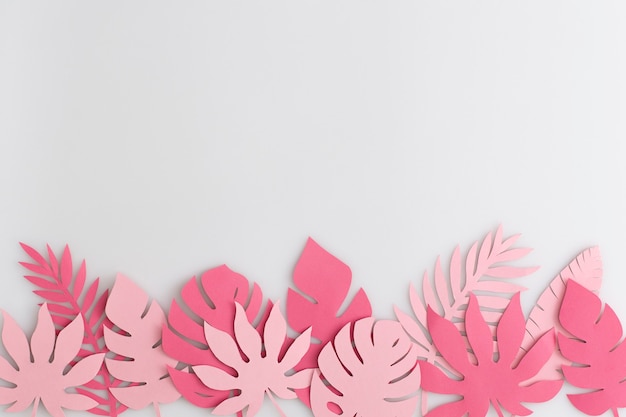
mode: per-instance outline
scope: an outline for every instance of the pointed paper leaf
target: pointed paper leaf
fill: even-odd
[[[218,356],[225,366],[236,371],[235,375],[231,375],[218,366],[198,365],[191,368],[205,385],[215,390],[238,390],[239,394],[225,399],[213,410],[213,414],[224,415],[241,412],[246,408],[245,416],[253,417],[260,409],[265,393],[287,399],[296,397],[292,389],[308,387],[311,382],[312,370],[304,370],[292,373],[293,367],[306,352],[310,344],[311,331],[307,330],[295,340],[281,359],[271,355],[265,355],[257,341],[253,325],[248,322],[244,308],[236,302],[236,316],[234,322],[236,339],[226,332],[207,325],[206,337],[208,345],[212,350],[223,349],[224,339],[231,339],[230,345],[236,344],[241,352],[246,352],[247,360],[237,352],[228,353],[224,352]],[[273,345],[282,345],[286,339],[286,325],[277,302],[272,308],[264,330],[263,343]],[[253,348],[259,349],[253,353]]]
[[[105,341],[110,351],[118,355],[119,359],[106,359],[107,368],[114,377],[122,381],[140,383],[134,386],[112,388],[111,392],[121,403],[132,409],[141,409],[154,404],[174,402],[180,396],[168,375],[168,366],[173,367],[178,363],[164,354],[160,343],[162,327],[165,323],[165,316],[160,306],[154,301],[150,302],[149,298],[145,292],[124,275],[118,274],[106,306],[106,315],[113,324],[123,330],[126,334],[117,333],[109,329],[104,329]]]
[[[313,342],[308,352],[295,369],[316,368],[318,355],[323,346],[345,325],[362,318],[371,316],[372,312],[369,300],[363,289],[359,289],[346,308],[342,312],[342,306],[347,299],[352,280],[352,273],[348,266],[317,244],[313,239],[309,238],[294,270],[293,278],[295,287],[302,292],[289,288],[287,296],[287,319],[290,327],[301,334],[307,328],[312,328],[312,336],[320,342]],[[298,391],[298,396],[305,404],[309,405],[309,395],[308,390]]]
[[[40,289],[32,291],[48,303],[53,322],[58,330],[66,326],[75,318],[81,315],[84,322],[84,335],[82,342],[86,349],[79,349],[75,359],[79,360],[95,353],[107,354],[108,350],[104,343],[103,336],[106,323],[104,310],[108,295],[106,290],[98,297],[98,277],[91,283],[85,292],[86,276],[86,268],[85,261],[81,262],[77,272],[73,275],[73,266],[71,253],[69,247],[65,247],[59,261],[50,246],[46,246],[46,254],[48,258],[26,244],[20,243],[22,247],[33,263],[21,262],[20,264],[37,275],[30,274],[24,277]],[[97,398],[97,407],[88,410],[95,414],[115,417],[124,411],[126,407],[117,401],[110,393],[110,389],[118,386],[123,382],[111,377],[104,364],[98,372],[98,378],[103,381],[103,388],[94,390],[92,398]]]
[[[357,321],[352,325],[348,323],[341,329],[332,342],[327,343],[322,350],[318,359],[320,369],[314,374],[311,387],[311,406],[315,417],[357,416],[368,417],[386,416],[407,417],[412,415],[417,403],[417,392],[420,382],[420,374],[416,364],[417,356],[416,349],[397,322],[386,320],[376,321],[372,318],[365,318]],[[354,337],[350,336],[354,325]],[[324,379],[328,381],[328,386],[324,383]],[[340,414],[332,410],[341,410]],[[322,379],[320,372],[324,375]]]
[[[97,402],[84,395],[68,393],[64,390],[87,383],[97,375],[104,357],[103,353],[88,356],[75,363],[73,360],[80,346],[84,331],[82,315],[77,316],[67,328],[61,330],[57,338],[52,319],[45,303],[39,309],[38,321],[29,345],[27,341],[24,347],[25,335],[11,316],[4,312],[4,325],[2,331],[2,342],[18,368],[14,368],[2,357],[0,361],[0,379],[10,382],[14,387],[3,387],[0,391],[0,404],[12,404],[6,411],[22,411],[34,403],[33,415],[35,415],[40,402],[53,417],[64,417],[62,409],[85,410],[98,406]],[[67,359],[72,359],[72,368],[65,373],[68,364]],[[29,351],[33,354],[32,360]]]
[[[568,280],[566,286],[565,292],[559,314],[560,325],[575,338],[571,338],[564,334],[559,334],[558,339],[562,355],[577,366],[566,365],[562,367],[566,381],[580,388],[590,389],[594,391],[567,396],[576,408],[589,415],[599,415],[611,409],[614,416],[618,415],[617,409],[626,407],[626,345],[622,339],[623,335],[621,323],[612,309],[607,304],[602,313],[602,303],[597,295],[574,280]]]
[[[599,292],[602,280],[602,262],[598,246],[583,251],[553,279],[546,290],[540,296],[535,307],[531,311],[526,326],[526,333],[519,353],[520,357],[535,342],[537,338],[551,328],[554,328],[557,333],[562,333],[563,329],[558,319],[559,309],[562,302],[566,284],[570,280],[575,281],[594,292]],[[566,359],[556,349],[552,356],[541,371],[537,374],[536,379],[562,379],[561,371],[561,366],[572,364]]]
[[[503,416],[501,407],[515,415],[525,416],[532,413],[521,402],[543,402],[552,398],[561,389],[562,381],[540,381],[530,384],[525,382],[538,372],[550,356],[555,344],[553,331],[547,332],[534,344],[515,367],[512,361],[515,353],[519,347],[514,345],[522,340],[524,329],[524,319],[520,305],[519,293],[517,292],[504,312],[496,329],[498,337],[496,345],[501,354],[497,360],[494,352],[486,352],[487,347],[492,345],[492,337],[480,312],[477,298],[471,293],[465,318],[468,339],[475,356],[471,356],[462,348],[454,347],[455,343],[451,338],[451,333],[456,330],[454,324],[430,311],[428,325],[435,345],[447,361],[463,377],[459,379],[450,378],[438,368],[425,361],[419,361],[422,377],[422,389],[431,392],[461,395],[461,400],[440,406],[427,413],[425,417],[455,415],[461,416],[468,414],[473,417],[485,417],[491,404],[495,407],[498,415]]]
[[[162,331],[162,344],[164,352],[170,357],[188,366],[188,368],[180,370],[170,367],[169,372],[176,388],[188,401],[200,407],[214,407],[228,397],[230,393],[211,388],[201,383],[190,367],[196,365],[208,365],[219,368],[232,374],[232,369],[218,360],[213,352],[209,348],[205,335],[205,322],[213,328],[234,336],[235,303],[245,306],[245,316],[249,322],[254,322],[261,316],[256,332],[262,327],[266,314],[269,314],[271,303],[267,302],[267,307],[262,310],[263,296],[260,287],[254,283],[251,291],[249,281],[243,276],[229,269],[226,264],[203,273],[199,281],[194,277],[187,282],[182,290],[182,302],[173,299],[168,316],[169,325],[164,325]]]

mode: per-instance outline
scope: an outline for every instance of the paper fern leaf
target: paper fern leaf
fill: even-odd
[[[311,406],[315,417],[332,417],[345,416],[376,417],[383,416],[408,417],[412,415],[417,403],[417,393],[420,383],[420,375],[417,359],[416,345],[411,342],[398,322],[387,320],[375,321],[374,317],[357,320],[352,326],[349,322],[341,329],[332,342],[326,343],[318,358],[319,369],[313,377],[311,388]],[[323,375],[329,386],[320,377],[320,370]]]
[[[272,395],[285,399],[297,398],[293,390],[310,386],[312,374],[311,368],[291,373],[294,367],[302,358],[310,346],[311,330],[307,330],[294,340],[285,353],[281,355],[282,348],[286,341],[286,322],[279,309],[278,301],[272,308],[264,329],[263,339],[249,322],[243,307],[237,303],[234,324],[235,337],[206,323],[205,328],[206,339],[210,348],[219,360],[227,367],[236,370],[236,376],[224,370],[224,366],[219,367],[204,365],[192,367],[204,384],[218,390],[238,390],[239,394],[224,400],[213,411],[214,415],[227,415],[246,410],[245,417],[253,417],[258,412],[266,393],[282,417],[284,414]]]
[[[342,327],[359,319],[371,316],[372,312],[369,300],[363,289],[359,289],[344,311],[339,313],[348,295],[352,279],[351,271],[348,266],[318,245],[313,239],[309,238],[303,251],[296,265],[293,276],[295,285],[303,294],[288,288],[287,301],[287,320],[292,329],[300,333],[309,328],[312,328],[312,337],[320,341],[313,344],[296,369],[316,368],[318,355],[324,345],[333,338]],[[297,391],[299,397],[305,404],[309,405],[309,393],[307,389]]]
[[[570,338],[564,334],[558,335],[559,346],[564,357],[579,365],[575,366],[563,366],[563,373],[567,381],[577,387],[593,390],[585,393],[567,395],[569,399],[576,408],[589,415],[597,416],[610,410],[615,417],[619,415],[617,409],[626,407],[626,343],[623,339],[623,330],[619,319],[609,305],[605,305],[602,313],[602,302],[598,296],[571,279],[567,284],[559,316],[561,326],[575,337]]]
[[[174,384],[183,397],[193,404],[202,408],[214,407],[232,394],[228,391],[222,391],[210,388],[201,382],[190,367],[197,365],[209,365],[222,368],[229,372],[228,367],[224,366],[209,349],[204,332],[204,322],[208,323],[215,328],[234,336],[235,302],[245,306],[246,316],[250,322],[254,322],[262,314],[257,330],[261,331],[264,322],[270,310],[271,302],[263,309],[263,296],[260,287],[256,284],[250,289],[250,284],[246,278],[223,265],[205,272],[198,283],[195,277],[189,280],[182,289],[182,304],[173,299],[168,316],[169,326],[163,326],[162,343],[165,353],[172,358],[186,365],[186,369],[181,370],[170,368],[169,372]]]
[[[549,285],[539,298],[536,304],[531,311],[526,326],[526,333],[520,349],[520,356],[531,347],[540,336],[553,327],[558,334],[562,333],[563,329],[558,319],[559,310],[564,296],[567,281],[572,279],[593,292],[599,291],[602,281],[602,263],[599,247],[592,247],[582,252],[566,267],[560,273]],[[557,349],[541,371],[537,374],[536,379],[562,379],[560,370],[563,365],[568,365],[572,362],[565,359]]]
[[[117,333],[107,328],[104,329],[105,342],[110,351],[122,357],[121,359],[106,358],[106,367],[114,377],[124,381],[140,383],[132,386],[110,388],[112,393],[122,404],[133,409],[141,409],[153,404],[157,415],[160,416],[159,403],[170,403],[181,397],[168,376],[168,366],[173,367],[178,363],[164,354],[160,344],[162,328],[165,322],[165,316],[160,306],[154,301],[150,302],[146,293],[124,275],[118,274],[106,306],[106,314],[110,321],[128,335]]]
[[[521,267],[508,265],[527,255],[532,250],[528,248],[511,248],[520,235],[515,235],[503,240],[501,225],[493,237],[491,233],[487,235],[478,249],[479,242],[475,242],[470,249],[463,264],[461,258],[459,245],[455,248],[450,263],[449,276],[444,275],[439,258],[435,264],[434,284],[429,280],[428,272],[424,274],[422,285],[424,301],[412,285],[410,287],[410,302],[417,321],[396,307],[395,311],[399,321],[407,332],[422,348],[421,356],[428,361],[447,368],[447,364],[439,361],[427,329],[427,306],[438,312],[446,319],[455,322],[461,329],[469,295],[473,291],[484,291],[488,293],[477,297],[485,319],[494,334],[496,324],[508,302],[509,295],[525,289],[509,281],[511,279],[526,276],[536,271],[537,267]]]
[[[47,246],[48,259],[28,245],[21,243],[22,248],[31,258],[31,262],[19,262],[32,273],[24,277],[40,289],[32,291],[46,301],[54,323],[57,329],[67,326],[72,320],[80,315],[83,317],[85,331],[82,346],[75,359],[79,360],[95,353],[105,353],[109,351],[104,345],[105,307],[108,296],[108,289],[98,295],[99,283],[99,277],[86,287],[86,265],[83,259],[75,275],[69,246],[65,247],[59,262],[51,248]],[[93,414],[115,417],[128,408],[121,404],[110,394],[109,389],[120,385],[121,381],[112,378],[103,364],[98,373],[98,377],[76,390],[98,402],[97,406],[89,410]]]
[[[10,364],[4,357],[0,357],[0,379],[10,382],[15,387],[0,387],[0,404],[12,404],[6,411],[13,412],[23,411],[34,403],[32,416],[35,416],[40,402],[53,417],[64,417],[63,408],[73,410],[85,410],[95,407],[99,403],[85,395],[66,392],[66,388],[72,388],[86,383],[96,376],[104,358],[103,353],[86,356],[76,363],[74,360],[81,346],[84,328],[82,316],[78,316],[56,335],[55,326],[45,303],[39,308],[38,321],[29,344],[24,333],[10,315],[4,313],[4,325],[2,331],[2,340],[5,348],[17,367]],[[71,363],[73,367],[67,372],[66,367]]]

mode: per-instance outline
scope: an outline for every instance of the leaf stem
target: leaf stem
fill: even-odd
[[[157,417],[161,417],[160,407],[158,402],[154,402],[153,404],[155,411],[155,413]]]
[[[427,411],[427,392],[422,390],[421,399],[421,407],[422,415],[425,415]]]
[[[617,408],[611,408],[612,413],[614,417],[619,417],[618,411]]]
[[[35,402],[33,408],[32,417],[36,417],[37,411],[39,405],[40,399],[39,397],[36,397]]]
[[[504,417],[504,416],[499,405],[496,400],[492,400],[492,404],[497,413],[499,417]]]
[[[281,417],[286,417],[286,416],[275,400],[273,395],[272,395],[270,390],[266,390],[266,392],[272,403],[279,413]]]

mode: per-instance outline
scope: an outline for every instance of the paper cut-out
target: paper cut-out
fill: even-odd
[[[289,374],[310,347],[311,330],[307,329],[297,337],[281,357],[280,353],[286,340],[286,322],[281,313],[278,301],[272,308],[264,328],[263,339],[249,321],[245,309],[237,302],[234,323],[235,339],[230,334],[205,323],[205,335],[210,348],[218,359],[225,365],[236,371],[236,376],[224,371],[223,367],[218,367],[203,365],[194,366],[193,370],[206,385],[217,390],[238,390],[239,394],[226,399],[213,409],[212,413],[218,415],[230,415],[248,408],[245,413],[246,417],[253,417],[259,410],[266,393],[282,417],[284,414],[274,399],[274,395],[284,399],[297,398],[293,389],[310,386],[313,370],[307,369]]]
[[[463,337],[453,323],[441,317],[429,307],[427,315],[428,328],[431,334],[435,345],[443,357],[455,371],[462,375],[462,379],[453,379],[447,376],[437,367],[425,361],[419,361],[423,390],[437,393],[462,395],[462,399],[439,406],[427,413],[425,417],[438,417],[461,416],[467,413],[473,417],[486,416],[491,403],[499,416],[503,417],[502,407],[514,415],[525,416],[531,414],[531,410],[520,404],[524,402],[544,402],[554,397],[561,388],[563,381],[539,381],[526,386],[524,382],[537,374],[550,356],[555,346],[555,338],[553,329],[539,338],[516,366],[514,362],[525,331],[525,320],[521,309],[519,293],[516,293],[501,317],[496,332],[498,359],[494,360],[493,342],[491,331],[480,312],[477,297],[471,294],[465,318],[465,327],[475,362],[470,361]]]
[[[599,247],[592,247],[582,252],[564,268],[541,295],[532,310],[526,323],[526,333],[519,353],[520,357],[532,346],[539,337],[553,327],[559,335],[563,330],[558,318],[559,311],[563,298],[567,280],[573,280],[595,292],[599,291],[602,281],[602,263]],[[568,365],[572,362],[566,360],[560,353],[556,348],[551,357],[541,370],[532,380],[562,379],[561,369],[562,365]]]
[[[168,316],[169,327],[164,325],[162,339],[163,349],[167,355],[187,365],[209,365],[232,372],[228,367],[222,364],[208,347],[204,331],[204,321],[215,328],[234,335],[235,302],[245,306],[247,319],[252,323],[262,314],[257,330],[260,331],[270,309],[270,301],[263,310],[263,295],[259,286],[255,283],[251,291],[249,282],[245,277],[229,269],[226,264],[203,273],[199,284],[195,277],[189,280],[182,290],[182,307],[175,298],[172,302]],[[197,406],[206,408],[215,406],[231,395],[228,390],[215,390],[204,385],[190,369],[180,370],[170,368],[169,371],[175,386],[185,399]]]
[[[65,327],[76,317],[81,314],[84,318],[85,328],[83,347],[76,355],[78,360],[94,353],[105,353],[109,350],[104,346],[103,335],[106,320],[105,313],[105,307],[109,292],[107,288],[102,294],[98,295],[99,283],[98,277],[85,289],[86,279],[86,265],[84,259],[81,263],[77,273],[73,275],[73,268],[72,259],[69,247],[65,246],[60,260],[60,264],[51,248],[47,246],[48,261],[34,249],[26,244],[20,243],[24,251],[29,255],[33,262],[20,262],[20,264],[36,275],[28,275],[24,277],[40,289],[33,292],[43,298],[48,304],[48,308],[57,329]],[[95,414],[115,417],[127,409],[110,394],[109,389],[120,385],[121,381],[112,378],[104,364],[98,372],[98,378],[91,380],[81,388],[77,388],[77,392],[86,395],[98,402],[98,406],[88,411]]]
[[[2,341],[7,352],[15,363],[17,368],[10,364],[4,357],[0,357],[0,378],[15,385],[15,387],[0,387],[0,404],[13,404],[5,411],[14,412],[23,411],[34,402],[33,415],[35,417],[40,402],[53,417],[64,417],[63,408],[71,410],[86,410],[97,406],[98,402],[85,395],[65,392],[65,389],[87,383],[96,376],[104,358],[104,353],[89,355],[74,364],[74,359],[81,348],[84,329],[82,316],[78,316],[56,335],[54,323],[45,303],[39,308],[38,321],[29,344],[25,334],[11,316],[3,311],[4,321],[2,332]],[[64,375],[64,371],[68,364],[72,364],[72,368]]]
[[[293,276],[294,284],[304,295],[290,288],[287,295],[287,319],[291,328],[300,333],[308,328],[312,328],[312,337],[318,339],[320,343],[312,343],[311,347],[300,363],[296,366],[297,370],[317,367],[317,358],[323,346],[334,337],[343,326],[359,319],[371,316],[372,312],[369,300],[363,289],[359,289],[346,309],[340,314],[341,308],[348,295],[352,279],[352,273],[348,266],[318,245],[313,239],[309,238],[303,251],[296,265]],[[309,393],[307,389],[297,391],[298,396],[305,404],[309,405]]]
[[[611,410],[613,416],[618,417],[618,408],[626,408],[626,343],[622,340],[623,334],[621,322],[611,307],[607,303],[602,313],[602,303],[598,296],[571,279],[567,284],[559,315],[561,325],[576,338],[572,339],[563,334],[558,335],[559,346],[564,357],[573,362],[584,366],[563,366],[563,372],[566,380],[574,386],[594,390],[580,394],[568,394],[568,398],[575,407],[586,414],[596,416]]]
[[[351,324],[347,324],[341,329],[332,342],[326,343],[318,358],[319,369],[313,377],[311,388],[311,406],[315,417],[359,416],[364,417],[377,417],[384,416],[407,417],[411,416],[416,406],[420,379],[416,348],[404,332],[399,323],[388,320],[377,321],[373,318],[364,318],[353,324],[353,338]],[[320,371],[328,382],[329,387],[323,382]]]
[[[122,274],[118,274],[106,306],[106,315],[112,323],[127,334],[121,334],[108,328],[104,329],[105,342],[110,351],[122,357],[118,359],[106,358],[106,366],[112,376],[124,381],[138,383],[132,386],[111,388],[112,394],[123,404],[132,409],[141,409],[153,404],[157,416],[160,416],[159,403],[170,403],[181,397],[168,375],[168,366],[175,367],[178,362],[165,355],[160,344],[162,328],[165,323],[165,316],[162,309],[154,300],[150,303],[148,295],[129,279]]]
[[[514,235],[503,240],[501,225],[493,237],[491,232],[487,234],[479,248],[479,241],[474,242],[466,256],[464,263],[462,262],[459,245],[455,248],[450,261],[449,276],[444,275],[439,257],[436,262],[434,274],[434,286],[430,279],[428,273],[424,273],[422,284],[424,302],[411,282],[409,290],[410,300],[415,319],[394,306],[396,316],[406,331],[418,344],[419,356],[432,364],[436,364],[451,371],[448,363],[439,356],[427,330],[427,306],[441,312],[444,318],[454,322],[462,330],[467,298],[472,291],[483,291],[484,295],[479,296],[480,306],[489,309],[481,312],[495,334],[495,326],[508,302],[509,295],[525,288],[505,280],[526,276],[536,271],[537,267],[524,267],[512,266],[507,263],[520,260],[532,250],[528,248],[511,248],[521,235]],[[426,412],[426,395],[422,396],[422,413]]]

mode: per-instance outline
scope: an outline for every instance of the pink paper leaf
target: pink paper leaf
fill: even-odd
[[[559,310],[564,296],[566,284],[569,279],[575,281],[594,292],[598,292],[602,282],[602,263],[599,247],[592,247],[582,252],[552,280],[548,287],[541,295],[530,313],[526,326],[526,333],[520,349],[520,356],[524,354],[541,335],[553,327],[558,335],[564,331],[558,319]],[[537,374],[536,379],[562,379],[561,369],[562,365],[568,365],[572,362],[565,359],[557,349],[541,371]]]
[[[107,324],[105,313],[105,307],[108,296],[108,289],[98,295],[99,283],[98,277],[85,289],[86,279],[86,265],[83,259],[75,275],[73,272],[73,264],[69,246],[65,247],[59,262],[50,246],[46,246],[48,259],[26,244],[19,243],[27,255],[31,258],[32,262],[20,262],[21,265],[36,275],[28,275],[24,277],[40,289],[33,291],[47,302],[52,319],[58,330],[66,325],[76,317],[81,316],[84,324],[84,333],[83,344],[86,349],[79,349],[76,361],[94,353],[108,353],[103,338],[104,328]],[[81,389],[81,392],[97,401],[97,406],[89,411],[94,414],[115,417],[127,409],[112,396],[109,389],[119,386],[122,381],[112,378],[103,363],[101,368],[98,372],[98,379],[103,380],[103,389]]]
[[[273,395],[286,399],[297,398],[293,389],[311,386],[312,369],[291,373],[296,364],[301,360],[310,346],[311,330],[307,328],[281,356],[282,347],[286,341],[286,322],[279,309],[278,301],[272,308],[266,323],[262,338],[247,318],[245,309],[237,302],[234,323],[235,339],[228,333],[205,323],[205,336],[211,350],[223,365],[236,371],[235,375],[225,371],[223,366],[196,365],[193,370],[204,384],[216,390],[237,390],[239,394],[223,400],[212,412],[217,415],[225,415],[241,412],[247,407],[246,416],[253,417],[259,410],[266,393],[277,408],[280,414],[284,416],[274,399]]]
[[[441,317],[429,308],[427,314],[427,323],[435,345],[446,360],[461,377],[461,379],[449,378],[440,368],[425,361],[419,361],[422,380],[422,389],[429,392],[460,395],[462,399],[433,408],[425,417],[441,417],[469,415],[473,417],[481,417],[486,416],[491,403],[499,416],[503,417],[502,407],[514,415],[525,416],[533,413],[521,402],[545,402],[555,396],[562,386],[562,381],[540,381],[532,383],[526,382],[537,373],[548,359],[555,347],[554,332],[551,330],[540,337],[518,364],[514,361],[524,334],[524,317],[521,310],[519,292],[513,298],[501,317],[496,330],[497,348],[497,361],[493,349],[492,335],[488,325],[482,317],[476,297],[471,293],[465,319],[468,339],[474,354],[468,355],[463,338],[453,323]]]
[[[312,337],[321,342],[312,344],[308,352],[295,369],[317,368],[317,356],[324,345],[333,338],[338,331],[344,326],[359,319],[371,316],[372,312],[369,300],[363,289],[359,289],[345,310],[341,312],[342,306],[347,298],[352,280],[352,273],[348,266],[318,245],[313,239],[309,238],[295,268],[293,276],[295,285],[302,293],[290,288],[287,295],[287,320],[292,329],[300,333],[309,328],[312,328]],[[307,389],[298,391],[298,396],[305,404],[309,405],[309,394]]]
[[[326,343],[318,358],[319,370],[315,372],[311,386],[311,403],[313,414],[318,417],[357,416],[391,416],[400,417],[412,415],[417,403],[417,392],[420,382],[420,374],[417,365],[417,354],[415,346],[409,339],[398,322],[386,320],[375,322],[375,318],[366,318],[356,321],[352,326],[349,322],[341,329],[332,342]],[[324,374],[327,386],[321,377],[320,372]]]
[[[508,302],[509,295],[525,289],[507,280],[528,275],[536,271],[537,267],[525,267],[511,266],[506,263],[520,260],[532,250],[527,248],[511,248],[520,235],[516,235],[503,239],[501,225],[493,236],[489,232],[480,245],[478,241],[473,244],[462,263],[459,245],[455,248],[450,263],[448,277],[443,273],[440,260],[436,261],[433,285],[427,273],[424,273],[422,285],[424,301],[412,284],[409,290],[410,300],[415,319],[396,307],[395,312],[398,319],[406,331],[420,346],[419,356],[432,364],[436,364],[448,370],[452,370],[444,359],[438,355],[427,329],[427,305],[439,312],[445,319],[462,324],[469,296],[472,291],[481,291],[485,293],[479,296],[484,317],[488,322],[491,332],[495,334],[495,326]]]
[[[4,325],[2,331],[2,340],[7,352],[15,363],[16,367],[0,356],[0,379],[12,383],[14,387],[0,387],[0,404],[12,404],[6,411],[13,412],[23,411],[34,402],[33,415],[35,417],[40,401],[52,417],[64,417],[63,408],[71,410],[86,410],[97,406],[98,402],[88,396],[77,393],[69,393],[64,390],[88,383],[96,376],[104,358],[104,352],[87,356],[76,362],[75,358],[83,340],[84,329],[82,316],[78,316],[56,336],[55,328],[49,311],[45,303],[39,308],[38,321],[29,344],[25,334],[11,316],[3,311]],[[71,369],[65,372],[70,363]]]
[[[575,281],[568,280],[559,315],[559,320],[564,329],[575,337],[571,338],[562,333],[557,336],[562,355],[570,361],[581,365],[577,366],[564,365],[562,369],[566,380],[574,386],[593,390],[585,393],[568,395],[569,400],[579,410],[589,415],[600,415],[611,409],[613,416],[618,417],[617,409],[626,407],[626,344],[622,339],[623,335],[622,326],[619,319],[608,304],[602,313],[602,303],[598,296]]]
[[[123,381],[138,383],[131,386],[111,388],[112,394],[124,405],[133,409],[141,409],[154,404],[156,415],[160,415],[159,404],[172,402],[181,397],[168,376],[168,367],[175,367],[178,362],[166,356],[160,344],[162,328],[166,321],[163,311],[156,301],[149,302],[148,295],[124,275],[118,274],[106,306],[106,313],[109,320],[127,334],[118,333],[106,328],[104,330],[105,342],[110,351],[118,355],[119,359],[106,358],[106,366],[112,376]]]
[[[162,342],[163,350],[170,357],[186,365],[186,368],[181,370],[170,367],[169,372],[173,382],[177,389],[188,401],[197,406],[205,408],[214,407],[232,394],[227,390],[217,390],[202,384],[191,368],[195,365],[210,365],[232,373],[233,371],[217,359],[207,344],[204,332],[204,322],[215,328],[234,336],[235,302],[245,306],[246,317],[250,323],[258,320],[257,331],[261,330],[271,306],[270,302],[262,310],[263,296],[260,287],[254,283],[252,290],[247,279],[223,265],[203,273],[199,282],[195,277],[191,278],[182,289],[182,304],[173,299],[168,316],[169,326],[163,325]]]

